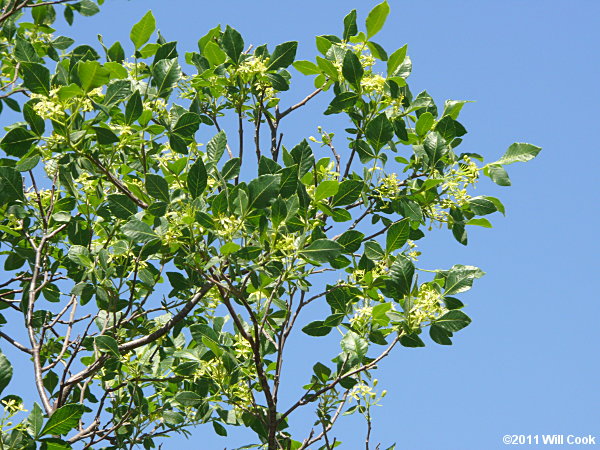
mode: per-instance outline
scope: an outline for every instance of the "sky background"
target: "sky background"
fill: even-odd
[[[391,52],[407,43],[414,70],[408,81],[414,94],[426,89],[440,105],[446,99],[476,100],[464,108],[460,119],[469,131],[460,150],[481,153],[489,162],[498,158],[512,142],[529,142],[544,148],[536,160],[507,167],[514,186],[503,189],[484,179],[476,192],[501,198],[507,207],[507,216],[493,215],[493,230],[471,227],[468,248],[458,244],[447,230],[435,231],[420,243],[422,268],[447,268],[455,264],[477,265],[488,273],[462,298],[474,323],[457,334],[452,347],[441,347],[427,340],[427,347],[418,349],[398,348],[382,365],[376,377],[389,394],[375,411],[372,449],[380,441],[382,450],[396,442],[399,450],[501,449],[504,434],[568,434],[600,436],[598,332],[599,295],[597,290],[599,242],[597,236],[600,151],[598,135],[600,17],[600,2],[591,0],[467,1],[427,0],[409,2],[390,0],[391,13],[382,32],[374,40]],[[315,60],[314,35],[341,34],[341,22],[347,12],[356,7],[361,25],[375,1],[304,0],[299,2],[275,1],[108,0],[96,18],[76,18],[74,26],[63,32],[80,43],[96,43],[96,33],[103,33],[105,43],[127,42],[130,28],[150,8],[166,40],[179,40],[180,53],[197,50],[196,40],[217,24],[230,24],[240,31],[248,45],[299,40],[298,58]],[[164,442],[163,449],[231,449],[254,441],[232,429],[229,438],[215,437],[210,426],[196,429],[191,440],[175,437]],[[316,114],[332,98],[327,94],[287,123],[285,142],[289,144],[316,133],[316,125],[329,123]],[[304,384],[316,349],[310,336],[293,342],[294,356],[288,356],[288,374],[293,385]],[[364,448],[365,424],[359,417],[346,417],[336,426],[338,438],[348,450]],[[297,82],[283,104],[303,98],[311,89],[310,82]],[[305,436],[313,419],[305,413],[292,425]]]

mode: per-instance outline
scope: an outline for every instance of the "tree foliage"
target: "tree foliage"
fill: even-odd
[[[362,32],[354,10],[344,18],[342,34],[316,37],[317,57],[312,61],[296,60],[297,42],[251,47],[234,27],[215,27],[198,40],[198,50],[180,55],[177,44],[156,33],[156,21],[150,11],[131,28],[130,42],[76,46],[72,39],[52,36],[56,4],[7,0],[1,2],[2,103],[22,114],[23,119],[7,127],[0,145],[6,156],[0,160],[0,240],[5,274],[0,289],[2,344],[13,346],[30,359],[39,398],[25,414],[22,399],[12,393],[5,397],[0,448],[155,448],[158,439],[206,423],[220,436],[237,426],[251,428],[260,447],[270,449],[335,448],[332,427],[342,413],[362,413],[367,421],[367,447],[371,425],[370,408],[380,400],[373,374],[379,362],[397,347],[424,347],[423,330],[437,344],[450,345],[455,334],[471,322],[456,295],[468,290],[483,271],[463,264],[436,270],[418,268],[417,242],[433,227],[446,226],[457,241],[466,245],[468,226],[492,226],[485,216],[505,209],[498,198],[469,194],[482,173],[500,185],[510,185],[505,165],[534,158],[541,149],[529,144],[513,144],[498,161],[480,166],[481,155],[457,151],[467,130],[457,119],[466,101],[448,100],[439,108],[426,90],[414,96],[406,83],[412,67],[406,46],[389,53],[372,39],[382,29],[390,8],[385,1],[369,12]],[[305,339],[339,339],[340,353],[314,360],[313,372],[299,377],[305,393],[290,404],[279,400],[288,339],[302,333]],[[335,133],[318,128],[318,136],[284,144],[282,131],[294,113],[317,96],[329,96],[325,115],[343,116],[349,127]],[[294,72],[313,77],[315,90],[293,106],[284,106],[279,94],[289,90]],[[315,425],[303,435],[288,430],[288,419],[301,407],[315,410]],[[63,4],[65,17],[71,23],[74,11],[89,16],[99,9],[91,0]],[[6,390],[13,375],[11,362],[0,352],[0,390]],[[317,321],[306,320],[308,307],[322,315]]]

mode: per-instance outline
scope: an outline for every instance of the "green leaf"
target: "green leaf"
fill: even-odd
[[[374,7],[367,16],[366,23],[367,37],[371,38],[381,30],[385,22],[390,11],[390,8],[386,0],[384,2]]]
[[[386,251],[388,254],[397,249],[401,248],[407,241],[409,237],[410,233],[410,225],[408,219],[405,219],[393,224],[389,229],[386,236]]]
[[[350,37],[355,36],[358,32],[357,21],[356,23],[357,17],[357,12],[355,9],[346,15],[343,22],[344,24],[344,29],[342,37],[343,41],[348,41]]]
[[[336,241],[337,242],[344,247],[346,253],[353,253],[357,251],[360,247],[362,243],[364,238],[364,234],[356,230],[348,230],[341,235]]]
[[[455,332],[460,330],[464,328],[470,324],[471,320],[465,313],[460,310],[451,310],[439,318],[435,321],[435,325],[442,328],[447,331],[451,332]]]
[[[472,286],[474,279],[482,277],[485,273],[480,269],[474,266],[454,265],[446,274],[445,290],[444,295],[451,295],[469,290]]]
[[[110,194],[107,198],[108,207],[111,213],[116,217],[120,219],[129,219],[133,214],[137,213],[137,205],[127,196],[123,194]]]
[[[403,255],[398,255],[395,260],[390,269],[390,277],[394,284],[395,291],[399,294],[400,298],[406,295],[410,292],[415,269],[413,262],[407,257]]]
[[[241,162],[240,158],[234,158],[227,161],[223,166],[221,171],[221,175],[224,180],[229,180],[239,176],[241,166]]]
[[[472,225],[479,226],[487,228],[492,228],[492,224],[491,223],[488,219],[484,218],[473,218],[466,222],[465,225]]]
[[[192,198],[196,198],[200,196],[204,191],[207,185],[208,177],[205,165],[199,157],[191,167],[188,174],[187,182],[187,186],[192,197]]]
[[[276,196],[279,191],[280,175],[265,174],[267,175],[262,175],[251,181],[248,186],[249,194],[249,209],[254,208],[263,208],[267,206],[272,199]]]
[[[435,126],[435,130],[448,142],[452,141],[454,138],[462,136],[467,133],[467,130],[457,121],[453,119],[449,116],[444,116]]]
[[[220,160],[224,153],[227,145],[227,139],[226,135],[224,131],[220,131],[207,143],[206,148],[206,152],[208,157],[207,160],[216,165]]]
[[[50,71],[43,65],[35,63],[21,63],[21,69],[24,86],[33,93],[49,96],[50,86]]]
[[[194,135],[199,128],[200,124],[200,118],[198,114],[189,112],[186,112],[179,117],[175,126],[172,130],[172,132],[185,137],[190,137]]]
[[[78,423],[84,412],[84,406],[80,404],[66,404],[55,411],[51,416],[40,433],[40,436],[47,435],[62,435],[66,434],[73,429],[77,427]]]
[[[293,62],[293,67],[301,73],[305,75],[317,75],[321,73],[321,71],[317,65],[310,61],[301,60]]]
[[[287,215],[287,209],[286,202],[280,197],[273,202],[271,209],[271,220],[273,224],[273,229],[278,229],[279,225],[286,219]]]
[[[57,93],[58,97],[61,101],[65,101],[71,99],[75,97],[84,95],[83,91],[77,84],[73,83],[72,84],[60,87]]]
[[[385,113],[381,113],[368,123],[365,133],[367,139],[372,146],[378,151],[392,139],[394,134],[394,130],[392,125],[387,117]]]
[[[327,115],[336,114],[354,106],[359,98],[359,95],[353,92],[343,92],[338,95],[332,100],[324,114]]]
[[[97,140],[100,145],[109,145],[114,143],[119,142],[119,138],[113,131],[108,128],[97,126],[95,127],[92,127],[96,134]]]
[[[376,241],[372,240],[372,241],[365,242],[364,247],[364,255],[371,260],[380,260],[386,255],[382,248],[380,244]]]
[[[364,183],[359,180],[345,180],[340,184],[339,189],[337,193],[332,200],[332,206],[338,206],[349,205],[355,202],[359,198],[362,191],[364,187]]]
[[[364,74],[364,70],[356,54],[351,51],[347,51],[344,57],[342,68],[342,73],[345,79],[353,85],[358,88],[361,80]]]
[[[468,203],[470,207],[471,211],[477,215],[481,216],[489,214],[497,211],[497,208],[494,202],[485,197],[481,196],[477,196],[470,199]]]
[[[128,101],[126,105],[125,112],[125,124],[129,125],[133,124],[141,115],[143,111],[143,105],[140,93],[136,90],[131,96]]]
[[[420,136],[425,136],[434,124],[435,120],[433,116],[430,112],[424,112],[419,118],[416,123],[415,128],[416,133]]]
[[[386,61],[388,60],[388,56],[384,48],[380,45],[374,42],[371,41],[366,44],[374,57],[381,60],[382,61]]]
[[[157,64],[153,66],[152,71],[154,85],[157,87],[158,95],[160,97],[165,98],[169,96],[173,88],[177,83],[181,77],[181,69],[176,58],[172,59],[166,59],[160,60]]]
[[[513,143],[508,149],[501,159],[494,164],[508,165],[517,162],[526,162],[536,157],[541,150],[541,148],[531,144],[523,143]]]
[[[298,179],[298,165],[294,164],[281,170],[280,174],[281,178],[280,183],[280,189],[279,194],[284,198],[288,198],[296,192],[299,180]]]
[[[7,357],[2,353],[0,353],[0,392],[1,394],[11,381],[13,373],[13,369],[11,364]]]
[[[175,411],[168,410],[162,412],[162,416],[166,424],[170,425],[175,426],[182,424],[185,420],[184,416],[182,414]]]
[[[315,200],[318,201],[323,200],[334,195],[338,192],[340,185],[339,181],[333,180],[325,180],[318,185],[315,194]]]
[[[151,11],[148,11],[142,18],[141,20],[132,27],[130,34],[130,38],[136,50],[140,49],[149,39],[154,32],[156,28],[156,21]]]
[[[73,8],[78,11],[81,15],[86,16],[92,16],[100,12],[100,10],[97,4],[90,0],[82,0],[77,3],[72,5]],[[99,2],[100,4],[103,2]]]
[[[273,88],[278,91],[285,91],[289,90],[289,84],[287,80],[281,75],[276,73],[267,73],[266,76],[270,83]]]
[[[268,70],[275,70],[279,69],[286,68],[291,65],[294,61],[296,55],[298,43],[299,42],[292,41],[286,42],[276,46],[269,60],[267,67]]]
[[[334,286],[327,285],[327,289],[326,300],[332,309],[332,312],[339,311],[337,312],[346,313],[348,310],[348,305],[353,301],[355,297],[350,293],[349,289],[344,287]]]
[[[244,43],[243,39],[241,35],[238,31],[228,25],[222,37],[222,45],[225,51],[230,58],[237,64],[244,49]]]
[[[39,450],[72,450],[72,446],[67,442],[61,439],[55,438],[47,438],[39,440],[42,444]]]
[[[216,434],[220,436],[227,436],[227,432],[224,426],[220,423],[216,421],[213,421],[212,424]]]
[[[84,267],[89,268],[93,267],[93,263],[90,257],[89,250],[85,247],[81,245],[74,245],[70,247],[67,255],[68,259],[79,265]]]
[[[212,66],[218,66],[224,63],[227,57],[227,55],[215,42],[211,41],[204,46],[203,54]]]
[[[158,200],[160,200],[168,203],[170,201],[169,186],[166,180],[160,176],[155,174],[146,174],[145,185],[148,194]]]
[[[237,251],[241,248],[240,245],[233,242],[228,242],[221,247],[219,251],[220,254],[226,256],[233,253]]]
[[[326,239],[317,239],[311,243],[308,247],[305,248],[299,253],[304,257],[312,261],[323,263],[330,262],[336,259],[345,249],[337,242]]]
[[[139,220],[134,218],[125,224],[121,229],[124,235],[135,243],[148,243],[153,241],[158,240],[158,237],[150,227],[150,226],[143,222]]]
[[[35,168],[41,159],[39,155],[33,155],[33,156],[22,159],[15,165],[14,169],[19,172],[26,172]]]
[[[120,42],[117,41],[109,48],[107,52],[109,61],[111,62],[115,62],[120,64],[124,61],[125,57],[125,55],[124,50]]]
[[[196,393],[189,391],[182,391],[175,396],[175,400],[181,404],[186,407],[193,407],[198,405],[204,402],[204,398]]]
[[[443,113],[442,115],[445,116],[447,115],[456,120],[458,117],[460,112],[465,104],[470,102],[468,101],[446,100]]]
[[[299,170],[298,175],[300,179],[314,167],[315,161],[313,153],[311,148],[305,138],[301,143],[297,145],[291,150],[290,155],[292,156],[293,160],[298,166]]]
[[[98,350],[104,353],[108,353],[117,358],[119,358],[120,354],[117,341],[110,336],[104,335],[100,335],[102,336],[97,336],[94,340],[95,345]]]
[[[30,414],[27,419],[27,429],[30,434],[36,439],[39,435],[43,426],[43,412],[40,406],[35,402]]]
[[[14,168],[1,166],[0,169],[0,204],[4,204],[19,200],[24,201],[23,179],[19,172],[17,172]]]
[[[415,334],[411,334],[409,335],[405,335],[401,336],[399,341],[402,346],[410,348],[414,348],[425,347],[425,344],[419,336]]]
[[[445,330],[445,329],[434,324],[432,324],[429,330],[429,334],[433,341],[441,345],[452,345],[452,341],[450,339],[452,333]]]
[[[398,68],[404,61],[406,57],[407,51],[407,45],[404,46],[392,53],[389,58],[387,62],[387,70],[388,76],[393,76]]]
[[[219,337],[217,333],[209,326],[205,324],[195,324],[190,327],[190,331],[194,340],[197,342],[201,343],[206,340],[211,343],[213,347],[220,347]]]
[[[45,128],[45,122],[35,111],[33,107],[36,101],[34,100],[28,102],[24,104],[23,109],[23,115],[25,120],[29,125],[33,133],[40,137],[44,134]]]
[[[35,142],[39,140],[37,136],[25,128],[18,127],[10,130],[5,136],[0,143],[0,147],[9,155],[19,157],[24,156]]]
[[[16,34],[15,39],[14,56],[16,60],[22,63],[43,63],[43,59],[39,57],[34,47],[28,40],[24,39]]]
[[[508,174],[506,170],[502,166],[498,165],[488,165],[484,170],[486,171],[493,182],[501,186],[511,186],[511,182]]]
[[[310,336],[314,336],[316,337],[328,335],[332,328],[332,327],[324,325],[324,321],[313,321],[301,329],[306,334]]]
[[[96,61],[80,61],[77,66],[77,69],[80,81],[80,86],[86,93],[98,87],[105,85],[110,80],[110,72],[99,63]]]
[[[360,361],[365,357],[368,350],[368,342],[363,338],[353,331],[349,331],[343,338],[341,341],[341,347],[343,351],[351,355],[357,357]]]
[[[128,97],[131,93],[131,81],[126,79],[122,79],[113,81],[108,85],[104,99],[103,104],[107,106],[112,106],[117,104],[121,101]],[[108,64],[112,64],[117,66],[122,67],[119,63],[105,63]],[[127,73],[125,73],[125,77],[127,77]],[[109,70],[109,72],[113,72]]]

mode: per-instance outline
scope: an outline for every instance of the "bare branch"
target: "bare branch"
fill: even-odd
[[[289,114],[299,108],[303,106],[309,101],[321,92],[322,92],[322,88],[318,88],[301,101],[298,103],[290,107],[284,111],[280,113],[278,112],[276,115],[276,121],[278,122]]]

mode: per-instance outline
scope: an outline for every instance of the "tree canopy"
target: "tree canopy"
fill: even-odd
[[[100,8],[95,2],[0,0],[0,54],[2,69],[0,104],[22,114],[22,120],[5,127],[0,164],[0,245],[4,273],[0,286],[0,347],[9,345],[31,363],[38,400],[30,405],[8,387],[14,372],[8,358],[0,352],[0,388],[3,392],[0,448],[41,449],[157,447],[159,439],[206,423],[208,432],[225,435],[236,426],[254,431],[257,446],[270,450],[337,447],[333,426],[343,413],[365,415],[368,449],[372,407],[381,400],[374,377],[379,361],[400,347],[425,347],[424,330],[435,344],[446,345],[471,321],[457,297],[484,274],[479,268],[459,264],[443,269],[420,268],[418,243],[434,227],[447,227],[454,239],[466,245],[469,226],[492,227],[487,215],[505,210],[498,198],[470,193],[483,174],[503,187],[511,184],[504,166],[533,159],[541,148],[525,143],[513,143],[498,160],[484,165],[482,155],[458,150],[467,129],[457,120],[466,101],[449,100],[439,107],[426,91],[413,95],[406,81],[413,67],[405,45],[390,53],[374,41],[391,9],[386,1],[374,7],[359,28],[355,9],[344,17],[341,35],[317,35],[315,60],[296,60],[298,42],[252,46],[232,26],[217,26],[199,38],[198,49],[185,53],[157,32],[154,15],[148,11],[131,29],[129,43],[77,44],[66,36],[55,37],[52,26],[59,11],[71,24],[75,13],[92,16]],[[338,354],[314,356],[313,371],[288,380],[281,377],[291,336],[340,341]],[[338,130],[306,129],[306,140],[288,143],[283,133],[299,108],[309,108],[314,97],[327,96],[329,103],[323,114],[343,116],[348,128]],[[292,76],[312,76],[315,91],[299,94],[297,103],[284,104],[279,95],[291,89]],[[316,416],[312,429],[291,432],[287,422],[299,408],[311,408]],[[303,386],[304,394],[289,404],[279,400],[283,383]]]

